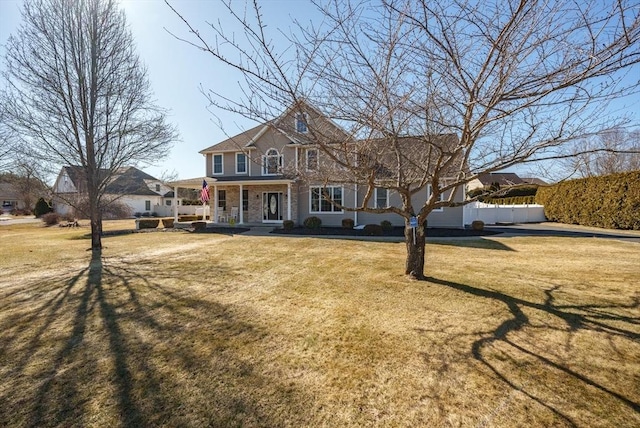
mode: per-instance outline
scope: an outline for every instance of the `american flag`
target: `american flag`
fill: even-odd
[[[203,204],[210,200],[209,192],[209,187],[206,181],[206,180],[203,179],[201,194],[200,198]]]

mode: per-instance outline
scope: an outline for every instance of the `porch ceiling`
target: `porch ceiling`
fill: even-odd
[[[241,178],[231,177],[221,177],[217,178],[211,177],[203,177],[180,180],[167,183],[169,186],[174,187],[196,189],[202,189],[202,180],[206,180],[210,187],[217,185],[260,185],[283,184],[289,184],[294,182],[295,180],[278,177],[258,176]]]
[[[202,187],[203,180],[206,180],[209,185],[213,184],[217,179],[210,177],[200,177],[196,178],[192,178],[180,180],[169,182],[167,184],[172,187],[186,188],[191,189],[201,189]]]

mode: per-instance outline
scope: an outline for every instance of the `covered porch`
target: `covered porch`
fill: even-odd
[[[236,177],[201,177],[175,181],[167,184],[174,188],[174,198],[173,207],[174,223],[179,227],[181,214],[177,199],[178,190],[182,188],[202,190],[203,181],[207,182],[210,196],[208,202],[196,208],[195,213],[214,226],[232,224],[247,225],[257,225],[280,224],[285,220],[295,219],[297,209],[296,194],[292,188],[294,181],[287,178],[261,177],[246,177],[239,181]]]

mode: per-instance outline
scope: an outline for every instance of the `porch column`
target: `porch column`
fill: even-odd
[[[214,205],[214,217],[213,221],[214,223],[218,223],[219,219],[218,210],[218,196],[217,185],[214,185],[214,199],[213,197]]]
[[[287,219],[290,220],[291,220],[292,207],[291,206],[291,183],[288,183],[287,186]]]
[[[243,224],[244,223],[243,214],[243,186],[241,183],[239,186],[240,190],[239,191],[239,200],[240,198],[239,205],[239,224]]]
[[[174,190],[173,207],[174,219],[174,223],[177,223],[178,221],[178,208],[177,204],[178,198],[177,199],[178,191],[178,187],[176,186],[175,185]]]

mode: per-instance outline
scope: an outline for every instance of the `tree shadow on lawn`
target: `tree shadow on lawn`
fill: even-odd
[[[635,388],[626,391],[616,382],[611,381],[610,385],[597,381],[585,369],[598,367],[594,365],[582,366],[580,371],[569,367],[573,361],[562,363],[556,358],[543,355],[547,350],[543,344],[528,343],[522,344],[521,336],[513,335],[526,328],[535,329],[539,332],[543,329],[552,329],[569,335],[566,346],[570,346],[571,336],[581,331],[604,335],[615,354],[614,338],[626,341],[633,347],[637,347],[640,334],[636,331],[640,323],[640,317],[626,316],[613,313],[614,310],[632,311],[640,308],[640,298],[634,296],[629,304],[610,304],[556,305],[554,294],[561,287],[555,286],[545,290],[546,300],[542,303],[533,302],[499,292],[435,278],[427,277],[426,281],[478,297],[491,300],[506,305],[512,317],[504,321],[492,331],[477,333],[481,336],[472,343],[471,354],[504,383],[550,411],[568,426],[579,426],[566,411],[566,402],[557,399],[558,392],[553,390],[553,385],[541,385],[533,372],[527,374],[523,364],[529,363],[529,369],[538,369],[550,374],[561,383],[577,385],[600,402],[604,400],[620,409],[609,409],[610,414],[625,413],[634,415],[636,422],[627,421],[633,425],[640,420],[640,405],[637,400],[638,395],[635,389],[635,397],[627,395]],[[549,326],[534,325],[525,312],[540,311],[543,315],[560,320],[566,327],[559,329]],[[511,373],[505,366],[506,357],[496,358],[497,347],[517,356],[509,361],[518,368]],[[589,403],[573,403],[574,407],[590,409]],[[523,376],[531,376],[528,380],[517,379]],[[634,382],[632,377],[626,380],[633,386]],[[626,352],[627,358],[636,352]],[[618,355],[624,365],[624,355]],[[585,360],[589,360],[589,355],[585,355]],[[546,345],[552,348],[554,343]]]
[[[211,426],[248,425],[274,426],[285,424],[284,416],[303,417],[304,404],[309,399],[277,377],[263,375],[260,358],[250,360],[246,355],[262,355],[259,351],[269,333],[239,317],[232,307],[216,302],[214,296],[194,297],[187,291],[165,285],[169,277],[154,272],[172,272],[152,263],[140,266],[119,261],[112,263],[104,260],[99,252],[93,252],[89,266],[63,282],[34,284],[32,288],[41,288],[52,297],[42,302],[34,301],[31,307],[13,318],[14,328],[3,321],[4,327],[0,334],[0,361],[5,362],[5,372],[10,374],[0,395],[0,425],[41,426],[99,425],[106,426],[182,426],[205,425]],[[296,407],[295,411],[282,411],[289,406]]]
[[[427,244],[468,248],[505,251],[517,251],[499,241],[482,238],[449,239],[437,238],[438,239],[427,240]]]

